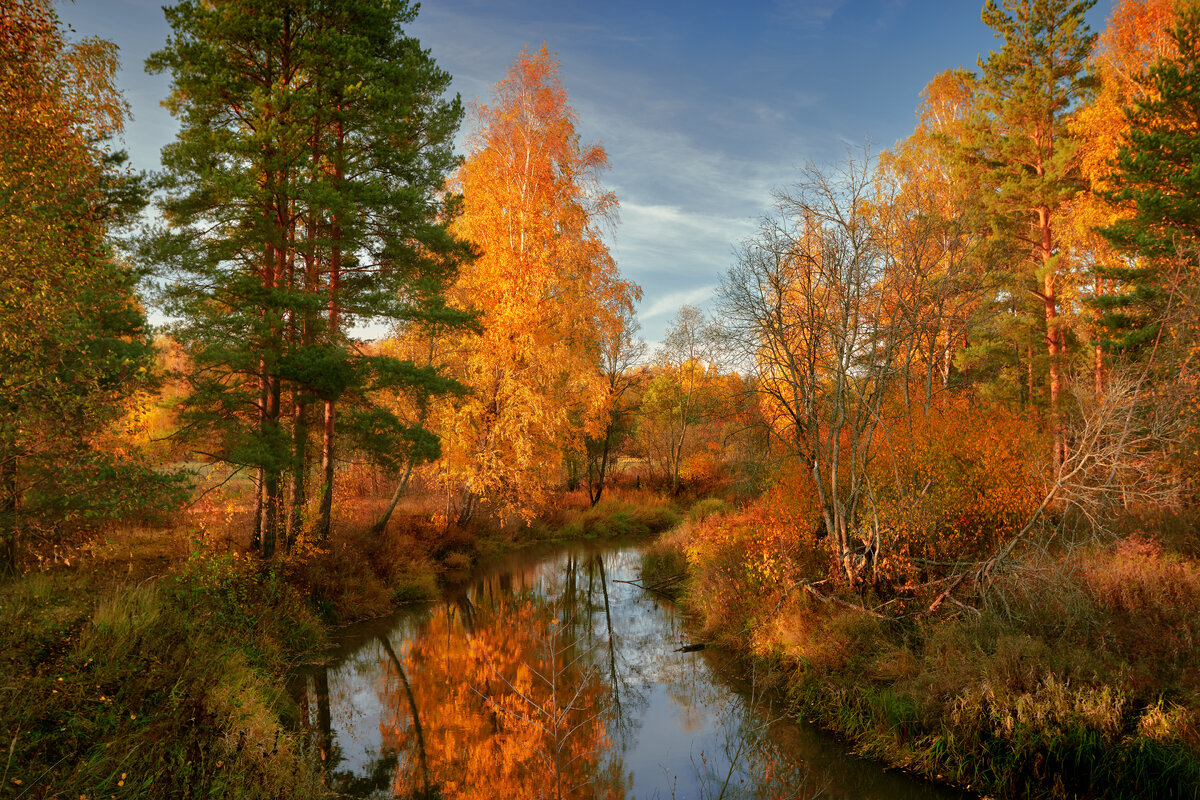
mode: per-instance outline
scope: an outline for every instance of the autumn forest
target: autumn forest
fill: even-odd
[[[121,140],[131,127],[115,43],[75,35],[48,0],[0,1],[0,798],[103,797],[868,797],[1200,798],[1200,175],[1200,4],[1190,0],[1116,0],[1102,30],[1086,24],[1095,0],[984,0],[981,18],[996,38],[979,62],[928,76],[911,135],[885,148],[848,144],[837,161],[782,165],[769,209],[730,250],[711,302],[679,306],[659,342],[643,338],[638,306],[647,298],[614,257],[621,199],[605,184],[610,154],[584,138],[553,48],[532,42],[473,104],[451,93],[451,76],[409,31],[424,10],[406,0],[181,0],[163,8],[171,33],[143,66],[171,83],[163,103],[179,126],[155,173],[133,168]],[[679,713],[682,766],[639,767],[664,716]],[[710,725],[734,743],[721,757],[699,747]],[[794,743],[814,736],[853,780]],[[733,729],[714,709],[740,708]]]

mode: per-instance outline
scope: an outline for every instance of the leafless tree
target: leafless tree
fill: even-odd
[[[649,410],[656,420],[647,426],[655,428],[657,433],[648,444],[652,455],[656,455],[671,483],[673,493],[678,493],[680,486],[680,467],[688,452],[693,430],[701,421],[713,399],[707,378],[719,370],[721,336],[715,324],[696,307],[687,305],[681,307],[671,322],[663,342],[654,356],[659,372],[647,392]]]
[[[586,446],[588,490],[591,504],[596,505],[602,497],[615,448],[630,424],[628,418],[633,410],[627,406],[627,395],[637,378],[636,367],[644,363],[646,352],[646,343],[638,337],[640,326],[630,306],[622,306],[616,310],[622,322],[620,326],[603,333],[600,338],[600,369],[605,379],[608,401],[603,426],[598,436],[587,439]]]
[[[874,212],[875,188],[869,157],[851,158],[831,174],[811,165],[803,170],[795,187],[777,194],[775,214],[763,220],[757,237],[745,242],[718,292],[728,341],[740,345],[742,361],[755,371],[755,386],[770,413],[775,437],[811,469],[827,534],[837,560],[850,583],[857,583],[874,565],[881,544],[868,473],[873,441],[881,429],[881,405],[892,384],[905,379],[896,362],[914,328],[903,316],[894,313],[887,280],[890,263],[888,241]]]

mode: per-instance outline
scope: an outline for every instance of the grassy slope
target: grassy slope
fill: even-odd
[[[722,637],[745,656],[767,662],[794,704],[795,713],[853,740],[865,755],[996,796],[1194,798],[1200,796],[1200,599],[1200,563],[1141,538],[1131,538],[1046,565],[998,587],[978,613],[963,612],[889,622],[834,604],[823,604],[795,590],[766,596],[747,588],[731,565],[690,560],[690,588],[683,598],[712,636]],[[648,554],[646,581],[679,568],[691,534],[684,529]]]
[[[0,711],[3,757],[1,797],[210,797],[215,798],[324,797],[319,766],[285,725],[295,707],[282,693],[283,678],[296,655],[323,644],[323,629],[296,593],[271,572],[236,557],[197,554],[170,573],[146,576],[144,562],[116,571],[107,559],[34,573],[0,587]]]

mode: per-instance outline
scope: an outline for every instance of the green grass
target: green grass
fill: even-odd
[[[713,516],[729,513],[735,508],[719,497],[708,497],[698,501],[688,511],[688,519],[693,522],[699,522]]]
[[[670,536],[657,540],[644,550],[641,559],[640,581],[643,586],[651,587],[676,600],[685,589],[688,570],[686,554]]]
[[[274,574],[233,558],[197,555],[176,575],[112,587],[81,571],[32,574],[0,588],[0,797],[251,798],[326,797],[319,762],[306,753],[288,724],[298,713],[281,688],[295,655],[323,644],[323,630],[302,601]]]
[[[605,539],[648,535],[669,529],[680,521],[680,513],[666,500],[650,504],[633,502],[618,498],[605,498],[595,506],[575,513],[552,534],[556,539],[575,540]]]

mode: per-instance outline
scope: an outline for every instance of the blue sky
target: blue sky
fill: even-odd
[[[454,78],[453,88],[467,102],[485,100],[524,46],[547,46],[560,59],[561,75],[585,142],[600,142],[607,148],[611,167],[604,180],[621,202],[620,218],[609,242],[623,274],[644,287],[640,315],[645,339],[659,342],[672,315],[683,302],[706,306],[737,242],[753,233],[758,218],[770,209],[772,188],[787,187],[797,167],[809,161],[829,163],[867,142],[878,151],[909,135],[922,88],[939,71],[960,66],[971,67],[997,43],[980,18],[981,0],[748,0],[744,2],[657,0],[427,0],[410,30]],[[157,168],[159,149],[173,138],[176,125],[158,102],[167,94],[168,78],[144,74],[143,61],[169,34],[158,0],[80,0],[60,6],[61,17],[81,36],[98,35],[118,43],[123,59],[119,80],[134,111],[125,139],[136,167]],[[1113,0],[1100,0],[1088,15],[1093,31],[1102,29]]]

